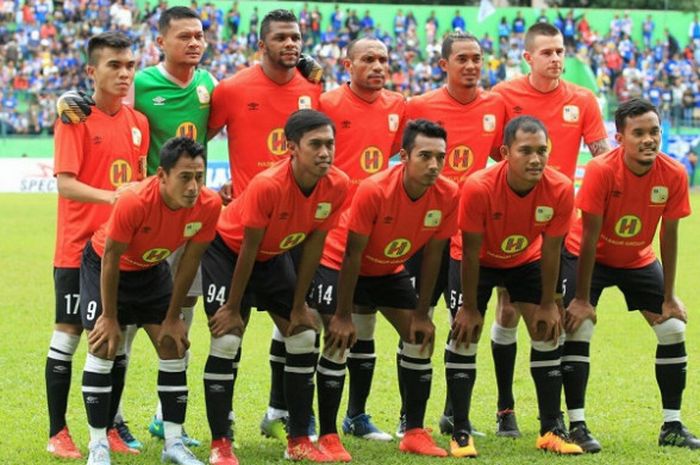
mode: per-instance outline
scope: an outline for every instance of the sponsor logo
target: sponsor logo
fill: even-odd
[[[202,223],[200,222],[193,222],[191,223],[187,223],[185,226],[184,231],[183,233],[184,237],[189,238],[193,236],[198,232],[200,231],[202,227]]]
[[[511,235],[503,240],[501,246],[501,250],[505,253],[510,254],[514,254],[520,252],[525,249],[528,245],[528,241],[526,237],[521,235]]]
[[[132,178],[132,169],[128,162],[122,159],[116,159],[112,164],[109,169],[109,176],[110,182],[113,187],[117,187],[123,184],[130,182]]]
[[[458,145],[451,150],[448,156],[448,163],[451,168],[456,171],[461,172],[467,171],[471,166],[473,162],[473,152],[467,145]]]
[[[166,259],[171,253],[170,249],[160,248],[155,248],[145,251],[142,256],[142,260],[147,263],[157,263],[162,261]]]
[[[384,159],[383,153],[378,147],[374,146],[369,146],[362,151],[360,158],[360,165],[363,170],[364,171],[371,174],[378,172],[382,168]]]
[[[442,212],[439,210],[431,210],[426,213],[424,220],[424,224],[423,222],[424,227],[431,228],[437,227],[440,225],[442,217]]]
[[[270,153],[276,156],[281,156],[287,154],[287,143],[283,128],[274,128],[269,134],[267,138],[267,146]]]
[[[279,244],[279,248],[283,250],[287,250],[292,248],[301,243],[305,238],[306,234],[302,232],[293,233],[285,237]]]
[[[196,125],[192,122],[187,121],[182,123],[177,127],[175,135],[177,137],[186,137],[196,141],[198,133]]]
[[[388,243],[384,250],[385,257],[394,258],[398,258],[406,255],[410,251],[412,246],[411,242],[407,239],[403,238],[397,238]]]
[[[619,236],[625,238],[630,238],[635,236],[641,231],[642,227],[642,223],[640,218],[634,215],[625,215],[618,220],[615,225],[615,233]]]

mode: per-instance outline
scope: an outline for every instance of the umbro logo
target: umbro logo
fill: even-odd
[[[103,139],[102,136],[97,135],[93,137],[92,142],[94,145],[98,145],[101,144]]]
[[[503,213],[499,212],[494,212],[492,216],[493,221],[494,220],[498,220],[502,219],[503,215]]]
[[[617,198],[621,197],[623,193],[621,192],[623,191],[614,190],[612,191],[611,192],[611,196]]]
[[[176,402],[182,404],[186,404],[188,399],[188,395],[186,394],[181,395],[176,397]]]
[[[152,101],[154,106],[161,106],[165,104],[166,100],[164,97],[160,96],[157,96],[152,99]]]
[[[515,106],[513,109],[514,113],[521,114],[523,110],[522,107],[518,106]]]
[[[209,385],[208,388],[209,392],[214,393],[222,393],[225,391],[225,387],[223,385],[219,384],[211,384],[213,385]]]
[[[89,395],[84,398],[86,404],[98,404],[99,402],[99,397],[95,396],[91,396]]]
[[[143,233],[146,234],[150,233],[150,232],[152,228],[148,226],[146,226],[141,229],[142,234]]]
[[[67,372],[69,368],[64,365],[58,365],[53,367],[53,372],[59,374],[63,374]]]
[[[393,222],[394,218],[391,216],[387,216],[383,218],[383,223],[385,224],[389,224]]]
[[[347,129],[351,127],[352,122],[348,120],[344,120],[341,122],[341,126],[345,129]]]
[[[247,104],[248,110],[253,111],[254,111],[258,110],[260,106],[258,103],[254,102],[251,102]]]
[[[291,215],[287,212],[282,212],[281,214],[280,212],[279,219],[282,220],[287,220],[290,216]]]

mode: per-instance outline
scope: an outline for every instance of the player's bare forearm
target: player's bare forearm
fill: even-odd
[[[303,249],[300,263],[298,267],[296,287],[293,300],[292,311],[296,311],[299,309],[303,309],[307,293],[319,264],[325,242],[327,231],[316,230],[309,235],[302,245]]]
[[[605,138],[592,142],[587,145],[593,157],[600,155],[609,151],[610,147],[607,138]]]
[[[477,310],[477,290],[479,278],[479,269],[480,265],[479,258],[483,238],[482,234],[463,232],[463,248],[461,268],[461,279],[463,298],[463,307],[472,310]]]
[[[576,279],[576,298],[588,302],[590,301],[590,290],[593,271],[595,264],[596,250],[598,241],[602,227],[603,221],[602,215],[593,215],[582,211],[582,237],[578,260]]]
[[[362,254],[368,242],[369,237],[360,235],[349,230],[345,252],[338,279],[338,304],[336,312],[340,317],[349,318],[352,312],[353,304],[353,297],[359,274],[361,267]]]
[[[114,241],[108,237],[106,240],[101,264],[100,285],[103,317],[116,320],[117,316],[117,299],[120,274],[119,264],[121,255],[127,250],[129,244],[120,242]]]
[[[419,295],[416,313],[422,316],[427,316],[429,311],[432,297],[442,261],[443,253],[447,240],[442,240],[432,239],[424,246],[423,258],[421,268],[421,280],[419,288]]]
[[[232,277],[231,285],[228,299],[224,305],[230,309],[240,311],[240,307],[245,289],[249,281],[256,259],[257,254],[265,233],[265,228],[245,228],[244,235],[239,254]]]
[[[540,305],[543,306],[549,305],[554,303],[556,289],[556,285],[559,275],[559,271],[561,251],[561,247],[563,236],[552,236],[544,235],[542,244],[541,267],[542,292]]]
[[[78,180],[75,175],[66,173],[59,173],[57,176],[57,187],[59,195],[70,200],[86,203],[94,203],[113,204],[117,197],[116,191],[105,190],[93,187]]]
[[[679,220],[662,219],[660,235],[660,252],[663,269],[664,281],[664,293],[666,302],[672,300],[675,296],[675,284],[677,265],[678,239],[678,230]]]
[[[198,242],[190,241],[185,245],[185,249],[181,257],[173,282],[173,291],[165,319],[175,320],[179,319],[182,307],[186,299],[187,294],[194,280],[201,262],[201,258],[209,245],[209,242]]]

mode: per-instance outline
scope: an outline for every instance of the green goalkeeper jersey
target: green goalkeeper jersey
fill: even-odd
[[[159,153],[164,143],[172,137],[181,136],[189,137],[202,144],[206,144],[207,125],[209,116],[211,95],[216,84],[215,80],[209,72],[201,69],[196,69],[191,81],[186,87],[182,87],[170,78],[161,66],[153,66],[137,72],[134,82],[134,108],[147,116],[150,128],[150,143],[147,160],[147,174],[151,175],[155,173],[159,164]]]

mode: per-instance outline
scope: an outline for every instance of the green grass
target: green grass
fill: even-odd
[[[533,449],[537,427],[535,396],[527,362],[529,352],[525,330],[521,327],[515,389],[522,439],[514,441],[496,438],[493,434],[496,393],[488,336],[480,343],[479,374],[473,398],[472,419],[477,428],[488,433],[487,438],[476,438],[482,464],[533,464],[574,461],[578,464],[700,464],[700,452],[658,448],[656,442],[660,421],[660,400],[654,377],[655,337],[639,315],[627,313],[620,292],[608,289],[599,305],[598,325],[592,347],[592,367],[587,413],[589,424],[605,448],[602,454],[572,458],[546,456]],[[0,308],[2,331],[0,339],[0,465],[59,464],[64,462],[50,458],[45,449],[48,424],[45,402],[44,366],[53,320],[52,259],[55,223],[55,195],[0,195],[0,216],[4,223],[0,240]],[[266,406],[269,381],[267,354],[271,325],[268,316],[256,313],[246,334],[234,405],[237,421],[238,456],[242,464],[282,463],[282,444],[260,437],[257,425]],[[682,221],[678,294],[687,305],[690,316],[687,347],[690,359],[684,405],[684,422],[694,431],[700,433],[700,396],[698,366],[700,358],[700,327],[697,323],[696,303],[700,302],[700,287],[697,283],[700,253],[700,215]],[[155,380],[157,366],[155,354],[143,332],[139,334],[135,343],[125,391],[125,412],[134,433],[145,442],[145,451],[137,458],[113,456],[113,464],[159,464],[161,443],[149,438],[146,429],[156,403]],[[378,366],[368,410],[378,425],[388,431],[395,429],[399,405],[395,377],[394,353],[397,337],[381,317],[377,335]],[[208,337],[202,308],[198,308],[191,337],[193,357],[189,372],[190,396],[187,429],[195,437],[202,439],[206,446],[194,450],[203,462],[208,458],[208,437],[201,378],[208,347]],[[402,455],[397,449],[397,443],[377,444],[347,438],[346,446],[358,464],[420,464],[438,460]],[[80,370],[84,362],[86,344],[83,340],[76,355],[68,418],[74,438],[84,452],[88,440],[85,414],[80,393]],[[434,356],[435,376],[425,424],[436,429],[444,397],[441,349]],[[435,311],[439,342],[446,340],[446,310],[442,306]],[[700,195],[693,194],[694,209],[700,208]],[[447,437],[438,437],[438,443],[447,447]],[[491,310],[486,317],[490,322],[494,315]]]

